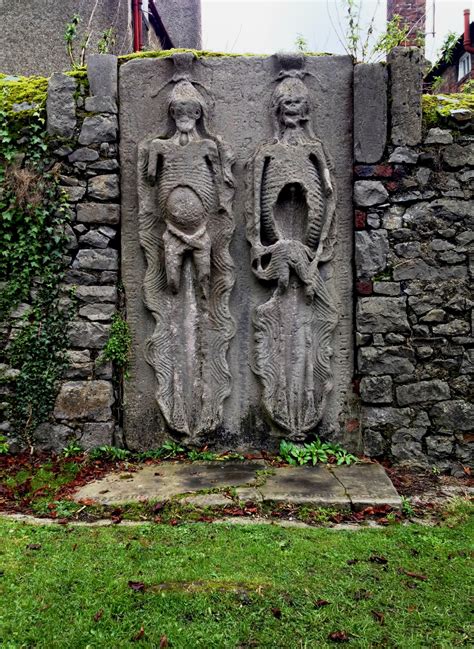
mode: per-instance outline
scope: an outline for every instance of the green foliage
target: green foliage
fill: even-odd
[[[439,62],[451,63],[453,58],[454,50],[459,40],[459,34],[454,32],[450,31],[446,36],[444,41],[441,47],[441,57]]]
[[[474,79],[471,79],[464,83],[460,91],[464,94],[474,94]]]
[[[467,93],[454,93],[447,95],[423,95],[422,100],[423,118],[424,124],[426,128],[442,125],[445,121],[449,119],[451,111],[457,109],[468,109],[474,112],[474,91]]]
[[[395,14],[391,20],[387,22],[386,31],[378,39],[374,46],[374,52],[386,54],[390,52],[393,48],[398,46],[403,43],[407,39],[410,29],[399,14]]]
[[[105,54],[109,53],[114,46],[116,41],[116,33],[114,28],[110,27],[103,32],[98,42],[98,52],[101,54]]]
[[[401,495],[402,509],[403,514],[407,517],[413,517],[415,514],[412,504],[409,498],[406,497]]]
[[[125,319],[120,314],[116,314],[113,319],[108,340],[97,363],[102,363],[108,360],[112,361],[117,369],[123,372],[124,377],[128,378],[128,369],[131,341],[131,335],[129,326]]]
[[[69,217],[66,201],[55,174],[49,170],[50,162],[49,146],[45,126],[45,108],[47,80],[40,78],[9,80],[2,76],[0,83],[0,281],[3,285],[0,297],[0,318],[6,322],[10,313],[22,302],[29,302],[30,310],[18,324],[20,329],[6,352],[6,360],[20,371],[16,381],[16,390],[10,402],[10,413],[15,433],[30,443],[34,428],[47,419],[54,403],[59,379],[66,363],[67,325],[71,312],[60,307],[59,287],[64,271],[65,226]],[[33,109],[14,111],[14,104],[21,102],[33,105]]]
[[[90,459],[94,460],[101,459],[105,459],[115,461],[123,461],[128,459],[132,456],[131,452],[126,449],[116,447],[109,445],[104,445],[91,450],[89,454]]]
[[[75,457],[83,452],[82,448],[78,442],[72,441],[63,449],[62,454],[65,458],[68,458]]]
[[[4,455],[8,454],[9,450],[9,445],[5,436],[0,434],[0,455]]]
[[[78,34],[78,27],[81,21],[80,15],[76,13],[72,17],[70,21],[66,25],[64,35],[64,39],[66,46],[66,51],[71,62],[73,68],[77,67],[84,64],[84,59],[85,51],[81,53],[80,61],[76,61],[74,53],[74,42],[76,41]]]
[[[438,92],[443,83],[444,80],[442,76],[438,75],[433,78],[433,81],[431,87],[431,91],[435,93]]]
[[[349,465],[358,461],[356,456],[352,455],[340,446],[334,444],[323,442],[318,438],[314,441],[303,445],[294,444],[283,439],[280,444],[279,451],[280,458],[291,465],[304,465],[310,463],[314,465],[320,462],[325,463],[331,461],[338,465],[346,464]]]
[[[296,49],[300,52],[307,53],[309,50],[308,44],[306,39],[302,34],[298,33],[296,38],[295,41],[295,45]]]
[[[204,451],[190,450],[188,453],[188,458],[192,461],[213,461],[217,459],[217,454],[211,451]]]

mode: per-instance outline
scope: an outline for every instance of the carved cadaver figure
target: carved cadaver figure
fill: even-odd
[[[262,404],[270,418],[290,439],[301,440],[315,428],[323,416],[327,397],[332,388],[331,354],[332,334],[337,322],[337,310],[331,295],[327,278],[335,241],[335,215],[336,197],[332,166],[321,142],[314,134],[309,116],[310,106],[308,89],[303,81],[305,75],[301,59],[281,57],[283,66],[272,99],[272,109],[275,128],[274,141],[259,146],[249,164],[249,202],[247,218],[247,236],[251,246],[251,260],[253,272],[263,282],[276,285],[272,298],[255,310],[254,319],[256,351],[254,369],[263,386]]]
[[[209,133],[206,124],[207,105],[204,97],[185,75],[175,75],[168,103],[169,131],[165,136],[152,138],[141,143],[138,156],[140,241],[146,257],[147,267],[143,288],[145,304],[152,313],[156,322],[155,331],[146,344],[146,359],[154,369],[157,383],[156,397],[161,411],[171,432],[182,433],[187,443],[195,443],[202,432],[214,430],[221,422],[223,401],[230,391],[230,377],[226,357],[229,342],[234,333],[234,323],[229,311],[228,300],[234,281],[233,263],[229,253],[229,244],[234,227],[231,209],[233,186],[231,168],[233,161],[230,151],[219,138]]]

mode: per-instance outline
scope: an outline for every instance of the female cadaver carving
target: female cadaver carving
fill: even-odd
[[[201,432],[212,430],[221,422],[223,400],[230,391],[230,376],[226,359],[228,344],[234,332],[234,324],[228,308],[229,295],[234,282],[233,265],[228,248],[233,230],[231,203],[233,194],[232,155],[222,141],[208,132],[205,122],[206,103],[203,96],[186,77],[176,81],[171,92],[168,107],[171,129],[165,137],[156,137],[142,143],[139,148],[139,218],[140,240],[148,263],[144,284],[144,299],[156,322],[155,332],[147,342],[146,359],[154,368],[157,381],[157,401],[170,430],[186,435],[186,442],[193,442]]]
[[[275,129],[275,140],[259,147],[250,162],[250,203],[248,211],[247,234],[251,247],[252,269],[259,280],[278,283],[271,298],[256,309],[254,319],[256,350],[254,369],[263,386],[262,404],[271,419],[294,439],[303,439],[322,419],[327,396],[332,389],[331,346],[332,333],[337,321],[337,311],[325,281],[322,276],[324,265],[332,259],[335,240],[335,215],[336,195],[331,163],[321,143],[314,135],[309,116],[309,93],[302,80],[304,70],[286,70],[280,73],[280,80],[271,98]]]

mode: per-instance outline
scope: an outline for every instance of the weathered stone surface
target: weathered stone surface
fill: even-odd
[[[80,135],[78,140],[81,145],[89,145],[94,143],[109,142],[114,142],[117,138],[118,125],[116,116],[112,115],[95,115],[85,118],[82,126]]]
[[[430,128],[425,139],[425,144],[453,144],[453,137],[451,131],[445,129],[437,128]]]
[[[88,112],[107,113],[116,114],[118,111],[116,100],[112,97],[108,96],[93,96],[85,98],[85,110]]]
[[[117,300],[117,290],[115,286],[78,286],[75,291],[75,294],[79,300],[87,303],[106,302],[111,302],[115,303]]]
[[[388,162],[399,164],[403,163],[412,165],[416,164],[418,160],[419,154],[415,151],[406,147],[397,147],[391,155]]]
[[[393,381],[391,376],[382,376],[370,377],[366,376],[361,379],[360,386],[360,393],[362,400],[368,403],[388,404],[393,401],[392,390],[392,385]]]
[[[365,428],[363,432],[363,454],[369,457],[377,457],[382,455],[386,455],[388,443],[384,438],[379,431]]]
[[[433,327],[433,333],[437,335],[446,335],[450,336],[455,335],[464,335],[470,333],[471,328],[470,323],[463,320],[454,320],[444,324],[440,324]]]
[[[383,184],[379,181],[356,181],[354,184],[354,199],[356,204],[362,207],[374,206],[386,202],[388,197],[388,193]]]
[[[435,426],[442,430],[457,432],[458,431],[468,431],[474,429],[474,404],[468,402],[463,400],[455,400],[451,401],[446,401],[438,403],[431,408],[430,415]]]
[[[407,47],[395,47],[386,58],[389,66],[390,82],[391,118],[391,137],[393,144],[411,146],[419,144],[422,138],[422,111],[421,107],[423,64],[423,56],[419,48]]]
[[[396,282],[391,282],[377,281],[373,283],[373,289],[374,293],[382,295],[391,296],[395,297],[400,295],[400,283]]]
[[[410,425],[414,416],[414,411],[410,408],[380,407],[374,407],[364,406],[361,410],[361,416],[363,425],[372,428],[390,426],[395,427],[406,426]]]
[[[33,435],[33,439],[34,447],[38,450],[48,452],[54,452],[58,453],[62,451],[74,437],[74,430],[67,426],[60,424],[53,424],[50,422],[45,422],[36,428]]]
[[[171,3],[167,0],[156,0],[155,3],[159,14],[162,20],[167,33],[171,41],[171,47],[181,48],[202,49],[201,9],[201,0],[181,0],[178,2]]]
[[[118,159],[111,158],[113,159],[103,159],[88,165],[88,171],[107,172],[111,172],[118,171],[119,167]]]
[[[355,233],[355,261],[358,278],[369,279],[386,268],[387,262],[387,256],[389,248],[387,233],[384,229],[375,231],[369,232],[362,231]]]
[[[457,168],[469,165],[474,165],[474,144],[463,146],[459,144],[453,144],[443,149],[442,153],[442,157],[445,163],[450,167]]]
[[[425,315],[420,318],[420,322],[425,323],[439,323],[444,321],[446,317],[446,312],[442,309],[432,309],[425,314]]]
[[[92,162],[98,160],[100,154],[96,150],[86,147],[82,147],[72,152],[68,157],[69,161],[73,163],[76,162]]]
[[[421,440],[426,431],[423,429],[401,428],[392,436],[391,453],[394,461],[415,466],[425,467],[428,462],[422,447]]]
[[[106,381],[73,381],[63,383],[56,401],[54,411],[54,415],[57,419],[64,420],[85,420],[105,421],[111,418],[111,407],[114,401],[113,391],[111,382]]]
[[[396,298],[374,297],[359,298],[357,306],[357,329],[363,333],[386,332],[408,332],[410,329],[406,313],[406,309],[407,297],[402,297]]]
[[[110,174],[111,175],[102,175],[91,178],[88,183],[88,193],[90,198],[102,201],[112,201],[118,199],[120,195],[120,185],[118,176]]]
[[[107,248],[109,249],[83,249],[78,252],[75,260],[73,263],[73,268],[83,269],[104,270],[118,270],[118,250]]]
[[[381,64],[357,64],[354,69],[354,153],[356,161],[366,163],[375,163],[381,159],[385,148],[387,133],[387,80],[388,76],[386,67]]]
[[[412,361],[414,357],[413,351],[406,347],[388,347],[380,348],[372,346],[359,349],[358,356],[358,363],[360,371],[364,374],[385,375],[413,374],[415,368]]]
[[[89,304],[83,307],[79,311],[79,315],[88,319],[92,321],[110,321],[112,317],[116,311],[115,305],[113,304],[97,303],[99,304]]]
[[[447,383],[440,380],[433,380],[431,381],[421,381],[411,384],[399,386],[396,390],[397,398],[399,405],[403,406],[415,403],[439,401],[442,401],[450,398],[450,391]]]
[[[82,203],[77,206],[77,221],[83,223],[93,223],[113,225],[118,224],[120,220],[120,205],[108,205],[97,203]]]
[[[113,441],[113,435],[115,426],[114,422],[99,422],[95,423],[89,422],[83,425],[82,434],[78,440],[78,442],[85,451],[105,445],[112,445]]]
[[[80,349],[99,349],[103,348],[108,338],[110,327],[110,325],[103,324],[81,320],[77,320],[72,322],[70,327],[69,338],[71,346]]]
[[[446,458],[452,455],[453,449],[454,439],[443,435],[432,435],[426,438],[426,444],[428,455],[433,456],[437,458]]]
[[[359,464],[352,466],[345,466],[333,467],[331,470],[334,475],[342,484],[351,501],[352,506],[355,510],[359,510],[369,506],[388,506],[394,509],[399,509],[401,506],[401,499],[381,465],[373,463],[374,464]]]
[[[86,192],[86,188],[82,186],[63,186],[62,189],[66,195],[68,202],[72,203],[80,201],[84,197]]]
[[[268,476],[264,485],[259,488],[265,500],[276,502],[305,503],[322,506],[331,506],[346,509],[350,507],[350,501],[342,485],[326,467],[316,466],[306,466],[302,467],[284,467],[276,469],[274,475]]]
[[[61,73],[54,73],[51,77],[48,83],[48,88],[46,108],[47,112],[47,128],[48,134],[68,138],[73,135],[76,124],[76,106],[74,95],[76,88],[76,82],[74,78]]]
[[[456,266],[448,267],[430,266],[422,259],[411,259],[402,262],[395,265],[393,271],[393,279],[398,281],[409,280],[428,280],[435,281],[439,280],[443,281],[451,279],[463,279],[467,274],[467,270],[465,266]]]
[[[68,365],[63,375],[66,379],[75,379],[79,378],[86,379],[92,377],[93,364],[90,357],[90,350],[69,350],[67,353],[67,357]]]
[[[109,243],[109,238],[101,233],[97,230],[91,230],[84,235],[80,237],[80,241],[81,245],[90,246],[98,248],[106,248]]]
[[[87,56],[87,73],[91,95],[95,96],[117,98],[118,74],[118,62],[117,57],[111,54],[91,54]]]

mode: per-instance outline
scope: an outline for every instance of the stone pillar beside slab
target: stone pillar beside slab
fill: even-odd
[[[424,57],[420,49],[415,47],[396,47],[389,54],[388,61],[390,80],[391,137],[391,141],[394,145],[413,146],[420,144],[422,139],[422,86]]]
[[[386,66],[382,64],[363,64],[355,65],[354,72],[354,157],[356,162],[360,163],[371,164],[379,162],[383,156],[386,144],[387,134],[387,92],[388,74]]]

